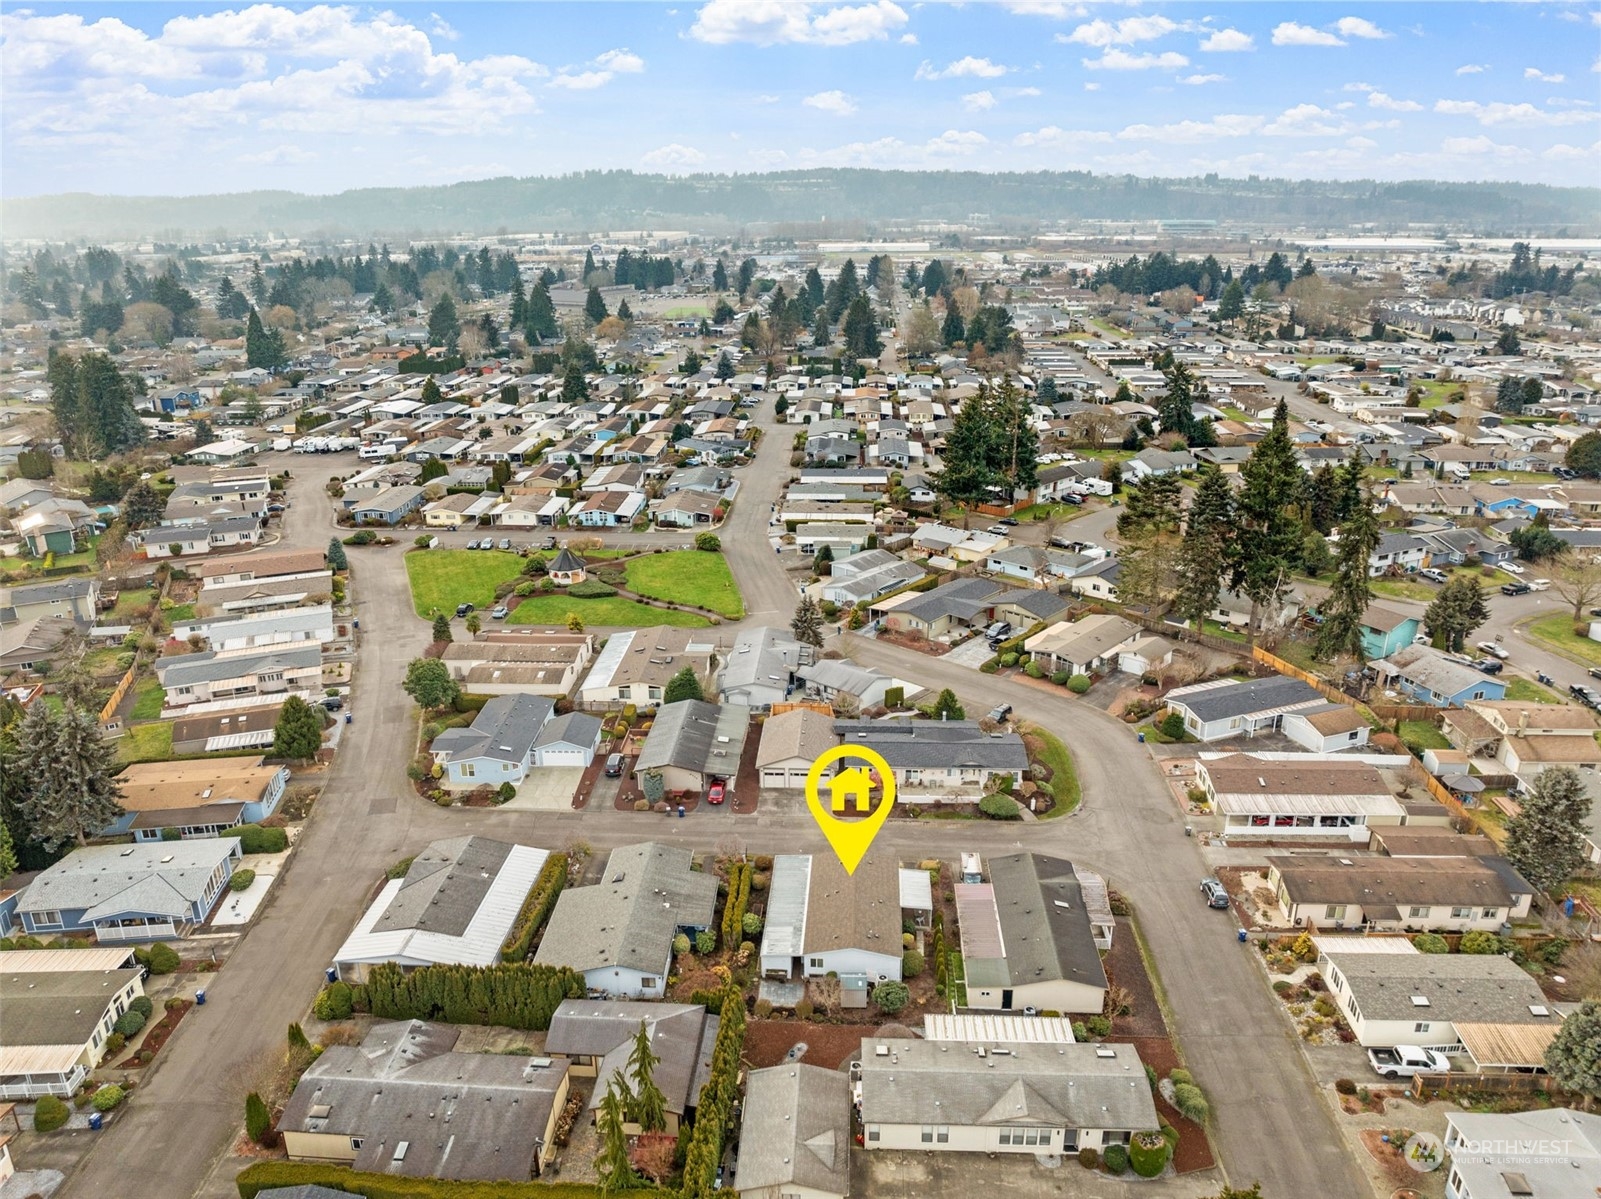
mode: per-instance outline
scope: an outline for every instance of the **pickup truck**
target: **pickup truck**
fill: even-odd
[[[1390,1079],[1412,1076],[1419,1073],[1448,1073],[1450,1069],[1449,1061],[1443,1054],[1416,1046],[1399,1045],[1393,1048],[1377,1048],[1368,1050],[1368,1058],[1374,1070],[1383,1077]]]

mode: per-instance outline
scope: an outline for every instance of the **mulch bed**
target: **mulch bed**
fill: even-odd
[[[1382,1140],[1386,1130],[1374,1129],[1360,1130],[1360,1138],[1364,1147],[1372,1158],[1379,1164],[1390,1184],[1398,1188],[1404,1188],[1418,1181],[1419,1175],[1406,1161],[1402,1152],[1406,1138],[1399,1141],[1393,1140],[1387,1144]]]
[[[931,641],[925,636],[899,632],[891,630],[882,630],[877,635],[877,639],[907,649],[935,657],[944,656],[952,647],[940,642]]]
[[[791,1047],[802,1041],[807,1047],[801,1061],[831,1069],[838,1068],[842,1062],[852,1060],[859,1051],[862,1039],[878,1031],[876,1026],[820,1023],[796,1020],[752,1020],[747,1025],[743,1058],[753,1068],[776,1066],[784,1062]]]
[[[1159,1118],[1178,1130],[1179,1138],[1173,1161],[1175,1171],[1180,1174],[1214,1168],[1215,1162],[1205,1130],[1180,1114],[1156,1091],[1152,1095]],[[1130,1038],[1126,1040],[1136,1047],[1143,1062],[1155,1068],[1160,1076],[1164,1076],[1182,1065],[1170,1040],[1164,1037]]]
[[[161,1019],[148,1029],[138,1047],[139,1053],[150,1052],[153,1057],[158,1054],[175,1029],[180,1020],[195,1006],[192,1000],[183,1000],[182,1005],[164,1013]],[[128,1069],[141,1068],[136,1056],[119,1067]]]
[[[1131,1015],[1113,1017],[1113,1036],[1118,1039],[1153,1037],[1166,1039],[1168,1032],[1151,981],[1148,976],[1130,920],[1118,916],[1111,949],[1103,960],[1111,984],[1127,990],[1133,998]]]

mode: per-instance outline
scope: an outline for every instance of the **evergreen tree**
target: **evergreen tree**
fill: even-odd
[[[715,263],[713,270],[712,285],[714,291],[721,292],[727,291],[729,284],[727,271],[723,260],[719,258]]]
[[[1221,321],[1230,321],[1238,319],[1243,313],[1244,305],[1244,289],[1239,280],[1233,280],[1225,287],[1218,305],[1218,316]]]
[[[1308,480],[1307,497],[1308,513],[1313,529],[1326,537],[1337,526],[1344,517],[1341,504],[1341,486],[1335,467],[1325,463],[1312,472]]]
[[[512,284],[508,318],[509,327],[513,329],[524,328],[528,318],[528,297],[520,273],[514,276]]]
[[[994,432],[989,441],[990,469],[1011,500],[1017,493],[1031,491],[1037,483],[1038,434],[1033,424],[1031,407],[1026,397],[1008,373],[991,396],[985,412]]]
[[[935,478],[935,486],[947,500],[970,506],[986,500],[993,480],[991,469],[995,432],[986,409],[986,397],[982,392],[965,400],[954,416],[942,455],[943,468]]]
[[[428,320],[428,345],[438,347],[446,347],[451,354],[455,353],[461,330],[460,320],[453,297],[448,291],[442,293],[430,312]]]
[[[1047,376],[1040,380],[1036,390],[1036,399],[1039,404],[1049,407],[1055,405],[1059,399],[1058,387],[1053,376]]]
[[[1178,614],[1199,628],[1206,615],[1216,607],[1233,534],[1234,506],[1232,489],[1223,473],[1213,466],[1202,470],[1194,498],[1186,516],[1184,535],[1179,556],[1177,590],[1174,606]]]
[[[858,294],[852,301],[846,314],[843,327],[844,347],[843,356],[853,365],[860,359],[875,358],[882,353],[883,345],[872,306],[865,294]]]
[[[1515,356],[1521,353],[1521,345],[1520,340],[1514,328],[1503,325],[1494,347],[1494,353],[1499,356]]]
[[[802,598],[795,611],[791,625],[791,631],[797,641],[820,648],[824,645],[823,629],[824,622],[821,610],[814,597],[807,595]]]
[[[159,524],[165,510],[165,502],[156,492],[147,480],[140,480],[129,489],[122,499],[122,517],[129,529],[143,529]]]
[[[704,694],[700,681],[691,667],[686,666],[676,673],[669,681],[664,690],[662,704],[669,704],[686,700],[704,700]]]
[[[58,434],[70,458],[97,460],[144,443],[147,434],[133,406],[133,389],[108,356],[94,351],[75,358],[52,351],[48,369],[52,413]]]
[[[826,544],[819,548],[814,557],[813,568],[815,574],[825,577],[831,575],[834,556],[832,548]]]
[[[666,1098],[653,1079],[653,1069],[661,1060],[652,1050],[648,1025],[641,1020],[628,1057],[627,1068],[633,1091],[628,1107],[629,1119],[647,1133],[664,1131],[666,1125]]]
[[[686,354],[679,371],[686,376],[694,376],[700,372],[704,364],[700,354],[695,349],[690,349]]]
[[[1540,772],[1530,793],[1520,800],[1520,813],[1508,821],[1504,849],[1507,860],[1529,882],[1544,893],[1554,896],[1559,886],[1578,871],[1585,861],[1583,834],[1592,803],[1579,772],[1568,766],[1551,766]]]
[[[251,308],[248,315],[246,333],[246,358],[248,367],[270,370],[280,369],[287,361],[287,353],[282,334],[276,327],[270,330],[265,328],[257,311]]]
[[[1360,662],[1366,658],[1363,648],[1363,619],[1372,598],[1369,561],[1381,540],[1381,528],[1365,496],[1351,516],[1340,526],[1336,571],[1329,595],[1319,608],[1323,621],[1319,628],[1316,646],[1318,655],[1326,660],[1347,654]]]
[[[524,324],[525,337],[532,344],[559,337],[560,328],[547,285],[542,280],[529,293]]]
[[[1177,474],[1150,475],[1125,492],[1125,506],[1117,521],[1117,533],[1122,546],[1119,556],[1121,569],[1118,580],[1118,596],[1123,603],[1144,607],[1159,607],[1174,597],[1177,591],[1182,521],[1181,483]]]
[[[1238,523],[1234,557],[1230,564],[1230,583],[1252,601],[1250,629],[1253,638],[1261,631],[1264,618],[1278,611],[1298,559],[1303,527],[1298,507],[1304,490],[1304,476],[1288,434],[1288,411],[1282,399],[1276,408],[1271,429],[1253,449],[1241,472],[1243,484],[1237,498]]]
[[[443,613],[438,613],[433,617],[432,626],[432,641],[437,642],[453,642],[453,636],[449,617]]]
[[[1544,1055],[1545,1064],[1552,1079],[1562,1089],[1586,1097],[1592,1104],[1601,1097],[1601,998],[1585,998],[1577,1010],[1572,1012],[1562,1021]]]
[[[1424,612],[1423,623],[1426,632],[1436,644],[1452,652],[1461,652],[1468,637],[1488,619],[1489,613],[1479,582],[1465,574],[1450,578]]]
[[[634,319],[634,315],[626,299],[619,301],[618,308],[616,314],[619,319],[625,322],[630,322]]]
[[[315,757],[322,744],[323,719],[320,712],[298,696],[292,695],[285,699],[275,726],[272,756],[290,760],[307,761]]]
[[[589,393],[583,372],[575,362],[567,366],[564,374],[561,392],[563,402],[571,404],[582,404],[588,401]]]
[[[584,311],[586,316],[591,323],[598,324],[606,319],[609,314],[605,301],[598,287],[590,286],[586,299]]]
[[[1193,413],[1195,382],[1193,374],[1183,362],[1171,361],[1165,369],[1166,390],[1158,406],[1158,420],[1163,433],[1178,433],[1189,444],[1195,440],[1199,423]]]
[[[115,776],[120,768],[112,743],[104,737],[95,717],[69,701],[56,713],[43,704],[32,705],[18,727],[13,752],[4,766],[7,772],[15,772],[21,788],[17,814],[32,839],[48,850],[74,841],[80,847],[125,814]]]
[[[423,486],[436,479],[443,478],[449,474],[449,468],[443,459],[437,458],[428,458],[422,464],[418,476],[418,483]]]
[[[4,880],[16,872],[19,867],[12,835],[9,825],[0,820],[0,881]]]
[[[732,378],[735,372],[733,364],[726,351],[720,353],[714,370],[714,377],[719,381],[726,381]]]
[[[1511,376],[1502,378],[1498,384],[1494,408],[1497,412],[1510,415],[1521,415],[1524,404],[1523,393],[1519,381]]]
[[[597,1123],[601,1141],[601,1151],[596,1160],[595,1167],[604,1192],[609,1193],[628,1189],[633,1186],[637,1178],[630,1162],[627,1137],[624,1131],[626,1119],[626,1105],[622,1081],[615,1071],[611,1077],[599,1107]]]
[[[931,715],[932,719],[943,721],[947,720],[956,721],[966,720],[965,710],[951,689],[945,688],[940,691],[936,699]]]
[[[806,306],[810,310],[815,310],[823,304],[825,297],[826,289],[818,269],[815,265],[809,268],[804,278],[804,294]]]
[[[326,562],[331,570],[337,572],[347,571],[349,567],[348,560],[344,547],[338,538],[334,537],[330,539],[325,555]]]

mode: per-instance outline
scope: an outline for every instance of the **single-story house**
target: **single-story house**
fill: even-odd
[[[1443,707],[1461,707],[1471,700],[1499,700],[1505,697],[1506,683],[1500,678],[1484,674],[1473,667],[1450,657],[1428,645],[1412,645],[1373,663],[1382,678],[1390,679],[1401,692],[1419,701]]]
[[[686,700],[661,706],[635,762],[635,773],[661,772],[666,791],[700,792],[715,778],[724,779],[729,793],[733,791],[751,719],[750,709],[740,704],[714,704],[696,700]]]
[[[718,648],[714,636],[707,631],[665,626],[615,631],[598,654],[578,691],[585,709],[594,709],[634,704],[639,709],[655,708],[660,702],[668,681],[687,665],[702,680],[710,674],[712,657]]]
[[[905,561],[885,549],[870,549],[836,560],[831,567],[830,575],[821,580],[819,587],[822,599],[844,606],[872,600],[922,579],[926,572],[917,564]]]
[[[34,1099],[46,1094],[69,1099],[103,1057],[103,1048],[117,1021],[143,992],[141,968],[101,965],[75,969],[71,960],[81,953],[106,955],[104,950],[81,951],[13,951],[24,953],[50,953],[63,959],[57,967],[53,962],[43,969],[15,969],[9,959],[0,973],[0,1007],[5,1011],[4,1028],[0,1036],[0,1100]]]
[[[1202,741],[1213,741],[1242,736],[1248,737],[1279,728],[1286,713],[1320,706],[1327,702],[1323,694],[1303,681],[1273,674],[1263,678],[1244,680],[1218,680],[1172,689],[1164,698],[1168,708],[1181,714],[1187,732]]]
[[[277,1124],[290,1160],[335,1162],[362,1171],[416,1178],[521,1182],[538,1176],[557,1154],[557,1130],[570,1088],[566,1060],[542,1056],[454,1052],[461,1031],[454,1026],[411,1020],[371,1026],[360,1045],[330,1045],[301,1076]]]
[[[1405,811],[1376,767],[1359,761],[1298,756],[1289,760],[1269,760],[1244,753],[1205,758],[1197,763],[1197,782],[1224,821],[1224,832],[1230,837],[1315,838],[1366,844],[1370,825],[1404,823]]]
[[[1113,613],[1084,616],[1077,621],[1054,624],[1025,640],[1024,647],[1047,675],[1064,671],[1072,675],[1107,673],[1118,669],[1119,651],[1142,633],[1142,627]]]
[[[849,1158],[852,1135],[852,1099],[850,1078],[839,1071],[799,1062],[751,1071],[748,1075],[741,1130],[742,1151],[734,1184],[741,1199],[773,1199],[795,1195],[799,1199],[846,1199],[852,1189]]]
[[[768,718],[762,725],[756,760],[760,785],[764,788],[800,789],[804,787],[807,775],[816,758],[839,743],[833,728],[833,714],[808,707],[798,707]]]
[[[181,937],[206,920],[225,892],[242,853],[239,837],[219,837],[152,844],[112,844],[81,847],[44,870],[30,883],[18,901],[16,911],[24,931],[35,936],[93,932],[100,942],[146,941]]]
[[[1413,932],[1465,932],[1476,930],[1496,932],[1513,919],[1526,915],[1532,894],[1513,896],[1499,870],[1481,858],[1410,858],[1378,857],[1348,858],[1269,855],[1267,878],[1289,923],[1296,926],[1365,927]]]
[[[372,965],[394,962],[404,969],[437,964],[488,966],[500,961],[499,953],[550,854],[544,849],[477,836],[461,836],[433,842],[417,855],[401,878],[388,880],[333,958],[341,978],[350,983],[365,982]]]
[[[1027,749],[1018,733],[986,733],[976,721],[838,720],[834,728],[842,741],[874,750],[886,761],[896,780],[896,802],[966,802],[981,794],[993,775],[1009,775],[1020,784],[1030,767]]]
[[[327,644],[335,638],[336,625],[330,603],[241,616],[230,612],[227,618],[199,620],[174,624],[172,635],[175,640],[186,641],[199,636],[210,650],[229,651],[308,642]]]
[[[568,694],[592,657],[595,641],[594,634],[542,629],[514,630],[500,629],[465,640],[458,640],[446,645],[442,657],[454,678],[460,682],[465,692],[492,695],[532,694],[554,697]]]
[[[832,659],[824,658],[801,666],[795,673],[804,683],[807,697],[833,704],[854,702],[859,709],[885,705],[898,688],[903,699],[921,694],[923,688],[916,684],[884,674],[875,668],[861,665],[847,659]]]
[[[687,850],[649,842],[615,849],[610,853],[600,884],[565,889],[552,912],[534,961],[540,964],[569,967],[584,974],[587,990],[615,997],[661,997],[665,992],[673,936],[682,931],[691,933],[710,927],[715,917],[717,881],[714,875],[692,870],[692,854]]]
[[[1061,1155],[1128,1144],[1135,1132],[1156,1130],[1158,1119],[1140,1058],[1133,1045],[1106,1043],[1069,1044],[1014,1042],[998,1046],[992,1039],[942,1043],[876,1036],[865,1038],[852,1069],[866,1150],[884,1149]]]
[[[604,491],[588,496],[567,512],[570,525],[593,527],[628,527],[646,506],[646,497],[642,491]]]
[[[425,523],[427,527],[454,529],[478,525],[481,517],[488,515],[500,501],[498,496],[469,491],[458,491],[424,505]]]
[[[116,779],[124,814],[102,831],[101,836],[114,837],[131,833],[135,842],[162,841],[167,829],[176,829],[182,838],[217,837],[223,829],[264,820],[274,814],[288,784],[289,768],[265,765],[263,758],[231,758],[139,763],[126,767]]]
[[[254,652],[224,654],[216,651],[158,659],[153,668],[166,693],[165,705],[173,708],[225,699],[316,692],[322,689],[321,647],[314,642],[262,649]]]
[[[70,635],[78,631],[79,626],[67,616],[36,616],[20,622],[0,624],[0,676],[15,671],[46,671],[52,666],[68,644]]]
[[[352,516],[358,524],[382,524],[392,526],[399,524],[405,517],[422,507],[426,497],[423,488],[412,485],[388,486],[369,496],[364,494],[346,503]]]
[[[24,622],[38,617],[53,616],[65,617],[82,626],[93,624],[96,619],[100,588],[100,578],[94,575],[0,587],[0,625]]]
[[[843,979],[857,978],[872,983],[902,979],[902,919],[898,868],[889,860],[868,858],[849,874],[832,853],[780,855],[775,858],[760,952],[762,974],[773,977],[820,977],[831,974]]]
[[[1554,1109],[1512,1113],[1447,1112],[1444,1146],[1451,1159],[1445,1180],[1445,1199],[1588,1199],[1601,1188],[1601,1115],[1569,1109]]]
[[[765,711],[789,698],[794,682],[793,672],[816,657],[816,648],[797,641],[789,630],[762,626],[741,631],[724,662],[718,683],[718,697],[722,702],[739,704],[756,711]]]
[[[1281,729],[1288,738],[1313,753],[1331,753],[1344,749],[1365,747],[1372,728],[1351,705],[1329,702],[1322,705],[1285,713],[1281,722]]]
[[[1006,1011],[1051,1010],[1066,1013],[1101,1014],[1108,985],[1083,891],[1071,861],[1027,852],[986,858],[989,881],[956,883],[955,888],[969,1008]]]
[[[443,783],[453,788],[497,787],[504,783],[521,784],[533,769],[559,766],[588,767],[599,745],[603,722],[596,716],[575,712],[557,716],[553,699],[540,694],[496,695],[485,704],[469,727],[443,730],[429,748],[434,761],[444,767]]]
[[[274,744],[276,723],[280,714],[281,704],[268,705],[195,714],[184,714],[173,719],[173,752],[177,755],[212,753],[227,749],[266,748]]]

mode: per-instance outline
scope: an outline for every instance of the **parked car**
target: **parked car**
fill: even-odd
[[[1516,576],[1522,576],[1525,572],[1526,568],[1514,562],[1503,562],[1498,565],[1498,569]]]
[[[713,779],[709,786],[707,794],[707,803],[718,806],[724,802],[726,795],[726,785],[723,779]]]
[[[464,617],[475,611],[475,605],[469,602],[458,605],[455,611],[456,617]]]
[[[464,548],[467,550],[476,550],[478,547],[478,542],[476,538],[475,539],[471,539],[465,544]]]
[[[1569,468],[1563,467],[1554,467],[1552,473],[1558,478],[1564,480],[1573,480],[1579,477],[1577,473]]]
[[[1503,595],[1512,596],[1518,596],[1530,593],[1532,589],[1528,584],[1520,582],[1514,582],[1501,585],[1500,589]]]
[[[1500,674],[1503,669],[1503,663],[1494,658],[1482,658],[1472,663],[1473,668],[1483,673],[1490,675]]]
[[[1531,591],[1538,592],[1549,590],[1551,586],[1551,580],[1543,578],[1538,578],[1529,581],[1528,585]]]
[[[1425,568],[1418,572],[1420,577],[1429,581],[1442,584],[1448,581],[1449,576],[1446,572],[1431,568]]]
[[[1588,670],[1590,677],[1598,679],[1601,679],[1601,667],[1593,667]]]
[[[1013,527],[1018,526],[1020,522],[1016,518],[1010,517],[1004,517],[997,522],[999,526]]]
[[[502,538],[499,543],[499,549],[506,551],[510,551],[512,548],[512,543],[510,538]]]
[[[509,614],[509,608],[504,603],[496,606],[491,610],[490,615],[492,620],[505,620]]]
[[[1208,907],[1218,909],[1224,909],[1230,907],[1230,902],[1227,892],[1217,879],[1208,877],[1200,881],[1200,887]]]
[[[624,765],[624,755],[620,753],[611,753],[606,760],[604,770],[605,776],[609,778],[616,778],[622,776]]]
[[[984,531],[993,535],[1006,536],[1010,531],[1008,527],[998,523],[989,527]]]
[[[1057,497],[1059,502],[1074,506],[1082,506],[1084,503],[1084,498],[1076,494],[1068,493]]]
[[[1570,693],[1581,702],[1593,709],[1601,710],[1601,694],[1588,686],[1580,685],[1570,686]]]
[[[1009,717],[1012,711],[1012,705],[1008,704],[1001,704],[992,709],[988,714],[988,718],[997,723],[1004,723]]]
[[[321,702],[325,710],[329,712],[336,712],[342,709],[344,705],[344,701],[342,696],[335,695],[325,697]]]
[[[1506,660],[1509,656],[1507,651],[1500,645],[1492,641],[1482,641],[1476,644],[1476,648],[1485,654],[1501,660]]]
[[[544,549],[556,549],[559,541],[555,535],[548,535],[544,544]]]
[[[1411,1077],[1420,1073],[1447,1073],[1451,1070],[1449,1061],[1443,1054],[1417,1046],[1400,1045],[1393,1048],[1375,1048],[1368,1051],[1369,1060],[1375,1072],[1388,1079]]]

